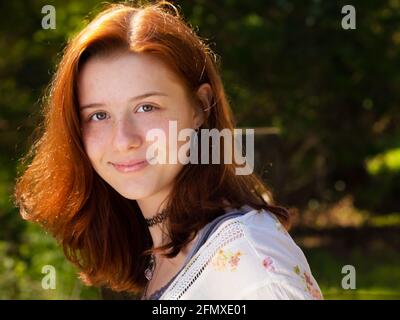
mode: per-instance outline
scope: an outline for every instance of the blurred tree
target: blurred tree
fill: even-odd
[[[400,183],[398,176],[385,186],[386,193],[370,194],[365,186],[373,182],[365,166],[366,158],[400,146],[400,114],[399,95],[400,5],[400,1],[353,1],[357,14],[357,30],[343,30],[341,26],[341,8],[347,3],[343,1],[266,1],[257,0],[246,2],[238,0],[210,1],[198,1],[181,3],[190,21],[199,28],[200,34],[211,41],[222,60],[223,75],[239,124],[245,126],[278,126],[283,133],[284,148],[282,157],[287,161],[278,188],[281,200],[289,204],[303,207],[311,197],[330,202],[337,200],[342,194],[333,188],[337,181],[344,182],[348,192],[354,193],[356,200],[375,197],[374,205],[370,202],[358,201],[357,205],[381,212],[400,210],[391,191]]]

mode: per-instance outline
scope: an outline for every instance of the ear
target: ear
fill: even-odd
[[[211,86],[207,83],[203,83],[198,89],[196,93],[196,94],[199,99],[202,105],[196,106],[196,110],[194,118],[195,124],[196,127],[200,127],[210,115],[210,111],[209,106],[210,108],[213,98],[213,92]]]

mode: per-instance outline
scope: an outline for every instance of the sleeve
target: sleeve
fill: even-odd
[[[244,300],[322,300],[322,294],[316,290],[313,296],[309,291],[304,289],[303,287],[299,287],[294,283],[287,281],[282,282],[272,281],[268,281],[248,291],[243,297]]]
[[[245,231],[248,249],[252,251],[253,267],[263,270],[264,275],[261,280],[246,289],[242,296],[243,299],[254,299],[259,300],[263,299],[284,300],[322,300],[323,298],[321,291],[311,272],[310,268],[305,256],[302,251],[296,244],[291,237],[273,214],[268,212],[267,214],[255,214],[250,217],[246,224]]]

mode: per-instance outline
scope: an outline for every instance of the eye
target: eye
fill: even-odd
[[[158,108],[154,106],[149,104],[145,104],[141,105],[138,109],[137,112],[149,112],[153,110],[153,109],[157,109]],[[139,111],[139,110],[143,110],[144,111]]]
[[[106,113],[104,112],[98,112],[96,113],[95,113],[89,117],[89,120],[98,121],[100,121],[106,119]],[[97,116],[97,120],[95,120],[95,118],[93,117]]]

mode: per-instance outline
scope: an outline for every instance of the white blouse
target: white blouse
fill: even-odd
[[[296,244],[274,214],[265,210],[257,210],[250,208],[247,213],[223,221],[177,275],[160,297],[160,300],[177,300],[182,299],[201,300],[205,299],[209,300],[222,299],[232,300],[255,299],[323,299],[320,289],[312,274],[307,261],[302,251]]]

